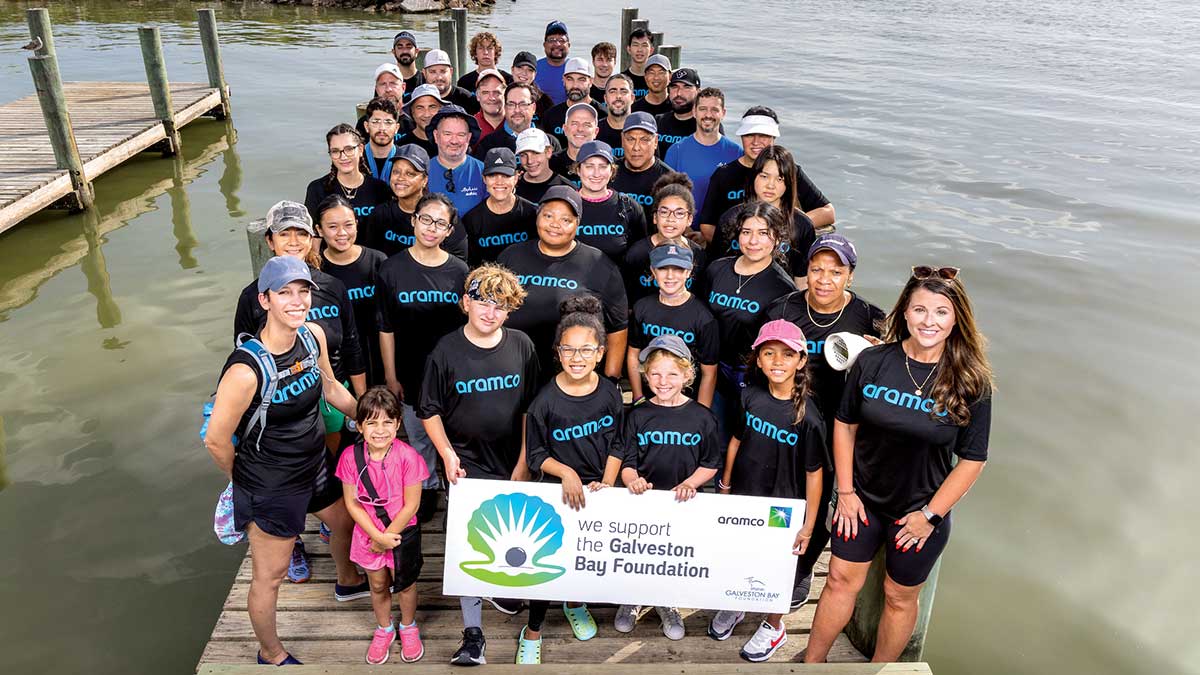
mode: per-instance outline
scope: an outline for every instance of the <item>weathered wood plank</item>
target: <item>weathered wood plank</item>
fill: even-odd
[[[588,664],[587,673],[597,675],[720,675],[731,674],[778,675],[796,673],[813,675],[930,675],[931,671],[927,663],[841,663],[804,665],[796,663],[774,661],[765,663],[677,664],[640,664],[626,663]],[[332,666],[314,665],[291,666],[289,672],[301,675],[366,675],[379,672],[381,667],[357,664]],[[199,668],[198,675],[245,675],[262,672],[262,667],[252,665],[208,664]],[[541,675],[575,675],[580,672],[579,664],[567,663],[542,663],[537,670]],[[461,673],[461,668],[439,663],[428,663],[426,658],[419,663],[404,669],[419,668],[421,673],[431,675]],[[528,673],[528,667],[509,664],[497,664],[494,657],[488,664],[488,673],[510,674]]]

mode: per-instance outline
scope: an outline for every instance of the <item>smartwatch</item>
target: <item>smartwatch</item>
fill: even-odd
[[[932,512],[927,505],[926,505],[921,508],[921,512],[930,524],[936,527],[941,524],[943,517]]]

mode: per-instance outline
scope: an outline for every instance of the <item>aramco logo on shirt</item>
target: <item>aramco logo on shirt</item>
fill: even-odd
[[[433,289],[422,290],[404,291],[397,292],[397,301],[401,304],[415,304],[419,303],[444,304],[457,304],[461,298],[458,293]]]
[[[578,283],[575,279],[544,275],[518,275],[518,281],[523,286],[534,286],[556,288],[564,288],[573,290],[578,288]]]
[[[922,398],[917,395],[880,385],[868,384],[863,387],[862,392],[864,397],[869,399],[882,400],[890,404],[897,406],[928,413],[932,412],[936,402],[930,398]],[[949,412],[944,410],[935,414],[939,417],[945,417]]]
[[[709,300],[710,307],[714,305],[738,310],[747,312],[751,314],[756,314],[761,310],[761,305],[756,301],[733,296],[711,290]]]
[[[610,236],[619,237],[625,235],[625,226],[622,224],[586,224],[578,226],[576,232],[577,236],[592,236],[596,237],[605,236]]]
[[[699,433],[668,430],[649,430],[642,432],[637,432],[637,441],[640,446],[645,446],[653,444],[664,445],[698,446],[702,437]]]
[[[648,336],[655,337],[663,335],[675,335],[681,338],[687,344],[691,344],[695,342],[695,334],[690,331],[681,331],[668,326],[664,326],[646,322],[641,323],[643,334]]]
[[[348,295],[351,301],[357,301],[374,297],[375,293],[375,285],[367,285],[369,286],[357,287],[348,289]]]
[[[483,393],[517,388],[521,382],[521,374],[511,374],[509,375],[501,375],[464,380],[457,380],[454,384],[456,392],[460,394]]]
[[[385,231],[384,236],[385,240],[399,243],[406,246],[413,246],[415,243],[415,235],[406,235],[397,233],[389,229]]]
[[[280,386],[273,392],[271,403],[276,404],[280,404],[284,403],[290,399],[301,395],[311,387],[316,386],[320,383],[320,376],[318,368],[314,366],[294,379],[286,385]]]
[[[551,564],[552,556],[562,547],[564,528],[561,518],[553,506],[535,496],[519,493],[498,495],[482,503],[476,508],[466,526],[468,543],[484,559],[460,563],[460,569],[468,575],[487,583],[508,587],[526,587],[546,583],[564,575],[566,568]]]
[[[479,246],[484,248],[502,246],[508,246],[517,243],[528,241],[528,232],[519,232],[517,233],[508,233],[496,235],[491,235],[477,238],[477,242]]]
[[[593,434],[607,428],[611,428],[614,424],[614,418],[610,415],[605,415],[600,418],[583,423],[561,428],[554,428],[551,433],[553,439],[559,441],[565,441],[582,438]]]
[[[770,439],[787,445],[794,446],[798,443],[798,434],[785,428],[780,428],[772,422],[763,419],[747,411],[745,414],[745,422],[746,426],[755,432]]]
[[[328,319],[333,318],[338,318],[341,314],[338,306],[335,304],[315,307],[311,307],[307,314],[307,321],[315,321],[322,318]]]

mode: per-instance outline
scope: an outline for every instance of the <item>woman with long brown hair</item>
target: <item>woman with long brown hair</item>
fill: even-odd
[[[871,563],[881,545],[885,548],[884,609],[879,624],[873,661],[896,661],[907,643],[916,622],[920,590],[947,543],[951,528],[951,511],[979,477],[987,458],[991,413],[992,372],[985,352],[986,340],[977,327],[974,312],[956,268],[916,266],[886,322],[885,343],[862,352],[851,369],[834,428],[834,456],[837,500],[829,578],[817,608],[805,662],[823,662],[832,644],[849,619]]]
[[[317,207],[330,194],[340,194],[351,204],[355,214],[360,219],[369,215],[378,204],[388,199],[392,195],[388,184],[372,176],[365,158],[365,142],[352,125],[342,123],[335,126],[326,134],[327,147],[331,165],[328,173],[310,182],[307,188],[304,203],[315,222],[318,218]]]

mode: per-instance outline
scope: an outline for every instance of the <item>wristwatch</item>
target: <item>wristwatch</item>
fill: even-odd
[[[921,508],[921,512],[930,524],[936,527],[941,524],[943,517],[932,512],[927,505],[926,505]]]

